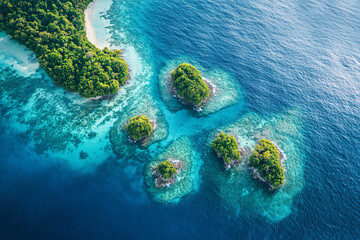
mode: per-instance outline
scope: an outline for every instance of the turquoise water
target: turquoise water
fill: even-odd
[[[249,160],[247,155],[242,157],[242,163],[225,172],[222,165],[214,154],[208,150],[204,158],[207,160],[205,167],[207,174],[211,175],[212,184],[217,186],[216,193],[223,202],[233,213],[251,216],[258,215],[263,216],[274,222],[280,221],[284,218],[291,214],[294,197],[301,191],[304,185],[304,168],[306,156],[304,153],[304,138],[302,134],[303,121],[301,111],[297,110],[292,110],[280,113],[272,117],[262,117],[254,113],[249,113],[244,115],[238,120],[232,124],[218,128],[209,134],[207,147],[210,147],[212,141],[214,140],[217,133],[226,132],[234,136],[242,147],[247,151],[254,149],[256,143],[264,138],[269,139],[275,143],[283,152],[286,156],[283,165],[285,170],[286,182],[281,188],[274,192],[266,191],[266,185],[254,181],[253,177],[249,174],[248,165]]]
[[[178,203],[180,199],[198,189],[201,181],[199,175],[199,171],[203,163],[201,157],[194,149],[192,139],[185,137],[181,137],[169,145],[169,147],[149,162],[145,168],[145,179],[148,190],[156,202],[163,203]],[[181,168],[178,172],[174,183],[168,186],[161,188],[156,187],[155,182],[156,179],[153,173],[156,166],[163,161],[170,160],[181,162]]]
[[[1,103],[0,140],[0,211],[4,217],[1,222],[0,233],[3,238],[71,239],[154,238],[198,238],[299,239],[338,238],[355,239],[359,231],[360,218],[359,183],[359,115],[360,43],[359,4],[355,1],[330,2],[318,1],[297,2],[243,1],[142,1],[98,0],[93,12],[98,41],[112,48],[124,49],[124,56],[131,70],[131,80],[111,100],[85,99],[53,85],[52,81],[38,65],[34,55],[1,32],[0,39],[0,99]],[[286,184],[273,194],[265,186],[251,178],[244,159],[242,164],[228,171],[224,171],[222,164],[209,150],[208,143],[217,131],[228,131],[235,134],[240,144],[252,148],[258,138],[266,137],[277,143],[286,155]],[[175,101],[166,93],[166,77],[175,65],[186,60],[198,67],[204,76],[215,83],[220,91],[203,112],[197,113]],[[189,164],[188,179],[183,178],[167,192],[153,188],[148,169],[158,158],[181,155]],[[150,114],[159,124],[150,145],[142,150],[127,143],[121,130],[126,119],[134,114]]]

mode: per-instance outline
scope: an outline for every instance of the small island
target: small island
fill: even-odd
[[[283,154],[280,155],[280,152],[274,143],[266,139],[262,139],[255,147],[255,149],[249,157],[250,161],[249,162],[250,169],[253,176],[257,179],[268,184],[271,190],[275,190],[276,189],[285,183],[284,172],[283,166],[282,166],[280,157],[284,158]]]
[[[147,117],[143,115],[139,115],[131,118],[130,119],[126,125],[126,130],[129,136],[129,141],[134,142],[140,141],[141,144],[144,144],[149,137],[150,137],[153,132],[155,124],[155,122],[151,123],[151,120]]]
[[[186,63],[181,63],[171,74],[171,78],[170,91],[173,93],[175,97],[179,98],[182,103],[193,106],[197,110],[201,110],[201,107],[205,105],[210,99],[214,95],[215,89],[210,82],[204,80],[197,69],[193,66]]]
[[[234,137],[223,132],[219,134],[219,135],[213,142],[211,145],[212,149],[214,150],[218,157],[220,157],[223,159],[225,166],[226,169],[228,169],[235,165],[240,163],[241,161],[241,155],[239,149],[238,143]]]
[[[183,197],[198,189],[199,185],[200,167],[202,164],[194,148],[193,141],[188,137],[181,137],[166,147],[166,149],[149,161],[145,168],[145,181],[148,191],[152,196],[154,201],[161,203],[176,203]],[[176,173],[174,170],[175,167]]]
[[[171,160],[169,159],[158,164],[155,169],[156,181],[156,187],[161,187],[168,186],[176,181],[176,177],[178,172],[181,168],[181,162],[178,160]]]

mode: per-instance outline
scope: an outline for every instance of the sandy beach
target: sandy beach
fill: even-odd
[[[32,74],[34,74],[39,67],[39,64],[35,54],[25,47],[14,40],[8,35],[4,32],[0,32],[0,61],[1,61],[8,66],[12,67],[12,68],[16,69],[21,76],[29,76]]]
[[[92,20],[93,9],[95,4],[97,0],[92,1],[87,8],[84,13],[85,15],[85,25],[86,35],[89,41],[93,44],[98,48],[100,49],[104,49],[106,47],[97,40],[95,31],[94,26]]]

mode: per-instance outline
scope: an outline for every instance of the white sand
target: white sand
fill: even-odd
[[[0,61],[18,71],[21,76],[29,76],[32,74],[34,74],[39,67],[39,64],[35,56],[35,54],[28,49],[23,45],[19,44],[18,42],[14,40],[4,32],[0,32]]]
[[[104,49],[105,48],[104,44],[102,44],[98,41],[93,23],[92,16],[94,8],[95,3],[97,0],[92,1],[87,8],[84,13],[85,15],[85,25],[86,35],[89,41],[93,44],[98,48],[100,49]]]

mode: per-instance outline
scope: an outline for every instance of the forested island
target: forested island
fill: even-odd
[[[154,201],[162,203],[167,203],[178,202],[179,199],[190,193],[198,188],[199,182],[198,183],[200,167],[197,161],[196,153],[194,152],[192,140],[188,137],[183,136],[177,139],[166,147],[167,148],[152,159],[146,160],[148,164],[145,167],[145,183],[149,192],[152,196]]]
[[[269,140],[263,138],[255,147],[255,149],[248,159],[250,159],[249,164],[251,170],[254,177],[260,180],[265,182],[269,185],[271,189],[276,189],[285,183],[284,170],[281,164],[280,153],[276,146]]]
[[[213,91],[213,87],[209,82],[205,82],[199,72],[195,67],[191,65],[186,63],[181,63],[171,74],[171,84],[170,88],[171,92],[183,102],[187,104],[192,105],[195,109],[199,109],[206,104],[212,95]]]
[[[68,91],[76,92],[85,97],[91,97],[102,96],[116,93],[119,89],[119,86],[124,84],[127,80],[128,70],[128,66],[121,56],[121,51],[117,50],[111,51],[108,49],[100,50],[87,40],[84,21],[84,11],[92,0],[63,1],[55,0],[40,1],[30,0],[19,1],[17,0],[0,1],[0,30],[4,30],[16,40],[30,49],[37,55],[40,65],[53,80],[55,84],[59,84]]]
[[[240,153],[238,144],[235,138],[236,137],[234,137],[223,132],[219,134],[219,136],[212,142],[211,146],[217,155],[217,156],[222,158],[227,169],[241,162],[241,153]]]
[[[156,181],[156,186],[158,187],[162,187],[167,186],[175,182],[176,180],[176,176],[181,167],[181,162],[177,160],[167,160],[158,164],[155,169]]]
[[[130,141],[135,142],[139,141],[142,142],[146,140],[152,134],[153,130],[153,126],[151,123],[149,118],[143,115],[138,115],[140,116],[131,117],[126,126],[126,130],[129,136],[130,140]]]

